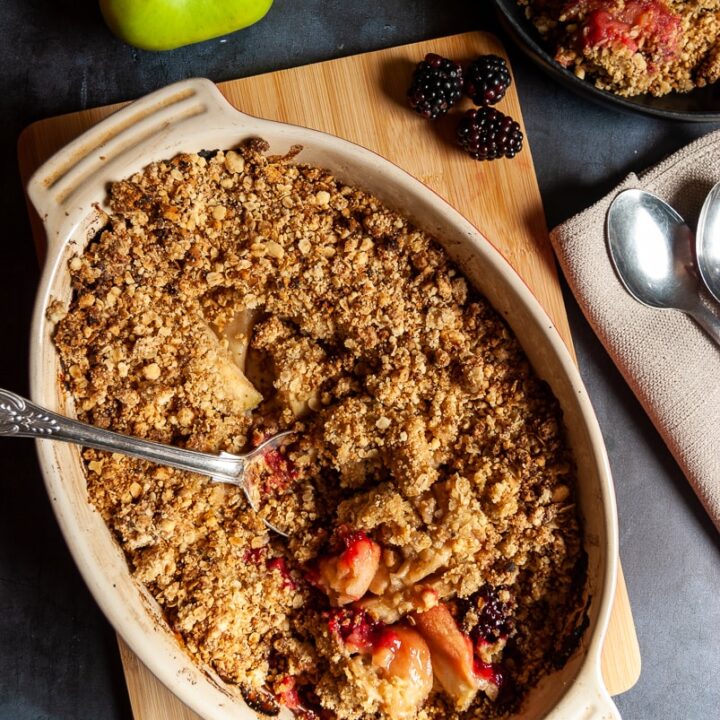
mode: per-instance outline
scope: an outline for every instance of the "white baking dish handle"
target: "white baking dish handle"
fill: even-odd
[[[607,692],[603,689],[594,702],[588,704],[581,715],[578,716],[577,720],[622,720],[618,710]]]
[[[587,720],[622,720],[618,710],[609,695],[605,695],[607,696],[599,702],[598,705],[594,706],[591,714],[587,716]]]
[[[195,132],[200,134],[222,123],[238,125],[242,115],[229,104],[213,82],[197,78],[182,81],[159,90],[124,107],[90,129],[51,158],[34,173],[28,185],[28,193],[48,232],[49,257],[53,255],[87,213],[87,206],[79,199],[86,189],[97,186],[97,178],[106,182],[124,177],[126,173],[116,175],[113,171],[116,167],[126,169],[137,158],[139,170],[150,146],[156,149],[167,141],[168,158],[181,150],[180,142]]]
[[[618,710],[606,689],[600,672],[599,643],[597,652],[592,652],[593,659],[588,658],[585,666],[570,687],[560,703],[547,716],[553,720],[622,720]]]

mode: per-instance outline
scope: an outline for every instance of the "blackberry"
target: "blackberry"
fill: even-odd
[[[512,81],[508,68],[504,59],[495,55],[483,55],[471,63],[465,70],[464,91],[473,101],[477,105],[493,105],[503,98]]]
[[[280,707],[274,697],[264,690],[258,690],[248,686],[240,685],[241,694],[247,705],[258,713],[267,716],[273,717],[279,715],[280,711]]]
[[[488,586],[484,586],[477,594],[476,604],[479,608],[478,615],[478,620],[475,630],[478,636],[483,638],[489,642],[495,642],[500,638],[509,636],[511,629],[510,610],[506,604],[500,601],[495,590]]]
[[[523,135],[518,123],[508,116],[494,108],[483,107],[466,111],[457,126],[457,140],[459,145],[473,158],[477,160],[491,160],[503,157],[512,158],[522,149]]]
[[[457,63],[433,53],[428,53],[424,60],[416,66],[407,95],[410,106],[419,114],[429,119],[434,119],[447,113],[450,108],[459,101],[462,95],[463,82],[462,69]]]

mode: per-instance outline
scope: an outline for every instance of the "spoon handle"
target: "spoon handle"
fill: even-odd
[[[695,307],[688,311],[693,318],[720,347],[720,316],[716,307],[708,302],[701,296],[699,301]]]
[[[245,462],[242,457],[225,454],[219,456],[178,448],[109,431],[51,412],[12,392],[0,388],[0,436],[29,437],[38,439],[45,438],[78,444],[87,447],[114,452],[209,476],[216,480],[243,486],[243,470]]]

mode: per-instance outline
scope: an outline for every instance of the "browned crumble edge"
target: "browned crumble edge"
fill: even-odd
[[[682,93],[716,82],[720,75],[720,0],[517,0],[525,9],[526,14],[555,53],[555,59],[582,79],[587,78],[599,88],[623,96],[635,96],[648,93],[655,96],[662,96],[674,91]],[[643,26],[649,16],[645,14],[642,19],[634,21],[625,42],[607,39],[599,44],[587,43],[583,38],[594,37],[593,33],[587,34],[589,17],[600,8],[620,17],[630,7],[630,17],[636,17],[635,6],[643,16],[649,7],[672,16],[672,27],[668,28],[664,18],[658,31]]]
[[[111,186],[109,224],[69,265],[74,293],[68,310],[55,303],[49,310],[66,386],[74,398],[79,419],[113,430],[196,450],[240,452],[272,433],[290,428],[298,433],[265,489],[265,513],[291,531],[289,542],[269,533],[238,489],[193,474],[91,449],[83,451],[89,496],[124,551],[134,578],[149,589],[192,658],[248,692],[269,688],[285,700],[290,677],[308,717],[353,720],[388,717],[373,688],[388,682],[363,656],[352,655],[329,626],[329,599],[311,580],[313,565],[332,543],[332,529],[345,526],[365,533],[381,546],[385,589],[367,605],[370,617],[388,620],[445,602],[465,632],[476,633],[490,597],[501,614],[499,635],[486,637],[479,657],[499,669],[506,681],[495,703],[480,692],[468,709],[459,712],[437,685],[415,717],[422,719],[511,717],[534,682],[565,660],[572,647],[585,581],[585,557],[575,502],[575,468],[564,437],[561,412],[547,385],[536,377],[516,339],[485,299],[472,289],[436,241],[366,192],[339,182],[326,170],[263,154],[267,145],[256,139],[233,151],[178,155]],[[240,365],[264,399],[248,412],[259,397],[238,370]]]

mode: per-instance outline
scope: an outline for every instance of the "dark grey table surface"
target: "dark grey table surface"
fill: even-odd
[[[3,235],[0,253],[0,335],[7,343],[0,355],[0,385],[27,394],[28,327],[38,275],[15,156],[17,134],[30,122],[53,115],[132,98],[188,76],[204,76],[219,81],[473,29],[493,30],[506,42],[513,64],[548,221],[551,227],[601,197],[631,170],[641,170],[716,126],[668,122],[602,108],[575,96],[546,78],[503,37],[488,0],[363,0],[278,0],[262,23],[227,38],[159,55],[135,50],[113,38],[103,24],[95,0],[1,0],[0,5],[0,140],[3,160],[0,199]],[[634,688],[616,699],[625,720],[701,720],[720,717],[720,543],[717,533],[669,453],[566,290],[567,305],[581,370],[603,429],[616,484],[620,524],[621,553],[643,659],[642,677]],[[0,530],[0,720],[86,720],[131,717],[113,633],[79,577],[58,530],[45,495],[32,442],[3,439]]]

